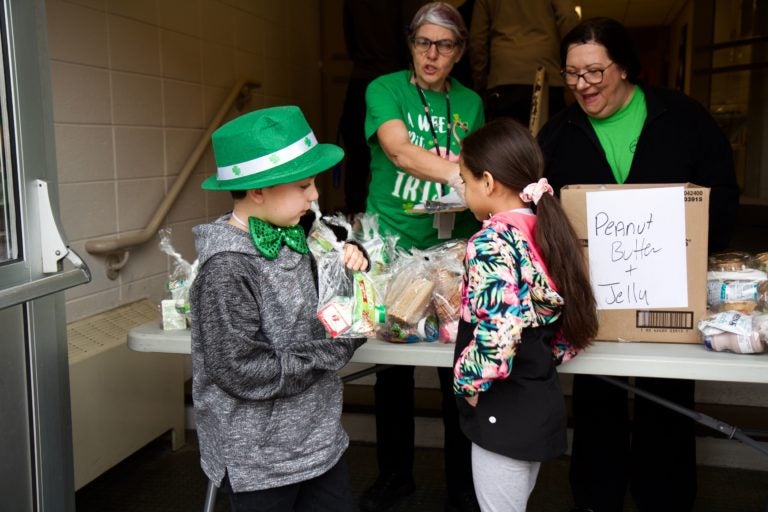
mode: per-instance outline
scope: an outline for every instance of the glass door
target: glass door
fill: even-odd
[[[0,293],[0,454],[0,510],[19,511],[74,511],[74,493],[65,314],[62,290],[91,280],[88,270],[60,237],[56,219],[56,174],[51,101],[43,0],[0,0],[0,67],[3,77],[0,83]]]

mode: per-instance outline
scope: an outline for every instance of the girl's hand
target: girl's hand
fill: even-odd
[[[479,395],[475,395],[471,396],[466,396],[465,399],[469,405],[473,407],[473,408],[477,406]]]
[[[367,269],[369,264],[365,254],[356,245],[347,243],[343,247],[343,261],[346,267],[354,271],[363,271]]]

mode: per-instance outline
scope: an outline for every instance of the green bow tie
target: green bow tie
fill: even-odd
[[[305,233],[302,227],[298,225],[294,225],[285,227],[276,227],[262,220],[255,217],[249,217],[249,224],[250,232],[254,245],[266,259],[273,260],[277,258],[283,243],[295,251],[301,254],[307,254],[309,251]]]

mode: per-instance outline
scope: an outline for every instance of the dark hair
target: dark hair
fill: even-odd
[[[431,2],[421,7],[414,16],[409,27],[407,36],[410,37],[424,24],[433,24],[451,30],[457,38],[461,47],[465,47],[470,34],[462,17],[458,10],[448,3],[442,2]]]
[[[605,17],[595,17],[583,21],[566,34],[561,41],[560,52],[561,68],[565,68],[567,55],[569,47],[574,44],[585,44],[590,42],[602,45],[611,59],[627,72],[627,81],[635,85],[638,81],[641,70],[640,60],[635,50],[632,39],[623,24],[614,19]]]
[[[233,190],[231,191],[230,191],[232,199],[237,200],[245,198],[247,194],[247,190]]]
[[[594,297],[582,253],[576,235],[557,198],[545,193],[534,207],[537,217],[537,222],[534,235],[550,275],[564,300],[562,322],[565,338],[578,348],[585,348],[596,335],[598,325]],[[540,148],[528,129],[511,118],[500,118],[490,122],[465,138],[462,144],[461,156],[465,168],[478,179],[487,171],[497,181],[517,192],[522,191],[528,184],[537,182],[543,175],[544,161]]]

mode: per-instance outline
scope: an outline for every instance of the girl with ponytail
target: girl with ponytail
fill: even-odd
[[[575,356],[597,333],[595,302],[581,251],[574,232],[546,179],[542,178],[544,161],[538,145],[527,129],[510,118],[492,121],[463,140],[459,174],[464,183],[466,204],[483,226],[468,242],[462,290],[461,318],[455,354],[454,389],[460,410],[462,430],[472,442],[472,464],[474,485],[482,510],[524,511],[542,462],[562,455],[567,449],[565,404],[555,366]]]

